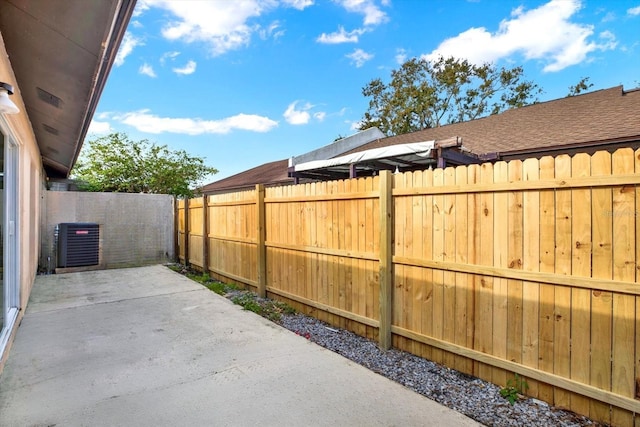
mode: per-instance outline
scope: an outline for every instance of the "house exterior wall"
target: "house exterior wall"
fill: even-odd
[[[4,348],[0,345],[0,373],[3,366],[16,330],[26,307],[37,270],[38,265],[40,233],[40,220],[42,197],[44,189],[44,174],[42,166],[40,152],[21,95],[4,43],[0,33],[0,80],[12,84],[14,88],[14,94],[10,99],[20,108],[20,113],[13,115],[0,115],[0,129],[5,136],[16,144],[17,156],[17,195],[16,238],[18,243],[17,260],[17,279],[19,284],[18,315],[9,332],[9,338]]]
[[[55,226],[61,223],[90,222],[100,224],[101,256],[100,265],[107,268],[129,267],[160,263],[174,260],[174,240],[175,242],[173,196],[167,195],[145,194],[74,192],[59,191],[46,191],[45,195],[46,215],[43,219],[40,269],[49,272],[56,268],[56,259]]]

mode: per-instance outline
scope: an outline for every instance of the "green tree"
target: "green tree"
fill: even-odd
[[[569,92],[567,96],[568,97],[578,95],[586,91],[592,87],[593,85],[594,84],[589,82],[590,77],[584,77],[574,86],[570,86],[569,88]]]
[[[72,171],[72,176],[84,183],[83,188],[91,191],[170,194],[177,196],[191,197],[194,193],[193,188],[208,175],[217,173],[217,169],[205,165],[203,158],[188,155],[184,150],[172,151],[165,145],[158,145],[147,140],[133,141],[124,133],[114,133],[89,141],[84,148],[81,157]]]
[[[476,65],[462,59],[440,57],[436,61],[414,58],[407,61],[398,69],[391,72],[391,80],[387,85],[379,78],[370,81],[362,90],[363,95],[369,98],[369,107],[361,122],[360,131],[375,126],[388,135],[396,135],[463,121],[471,120],[537,102],[537,97],[542,91],[535,83],[525,80],[522,67],[507,68],[498,68],[490,64]]]

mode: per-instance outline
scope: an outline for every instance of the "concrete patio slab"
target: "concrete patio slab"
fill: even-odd
[[[180,426],[234,426],[238,425],[285,426],[470,426],[478,424],[461,415],[247,311],[163,266],[87,272],[38,277],[25,315],[0,380],[0,426],[116,426]]]

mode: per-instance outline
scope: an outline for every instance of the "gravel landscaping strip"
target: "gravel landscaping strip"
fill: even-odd
[[[520,399],[513,405],[500,395],[500,387],[408,353],[394,349],[382,352],[375,342],[346,330],[334,328],[317,319],[300,314],[283,314],[278,322],[282,326],[377,373],[401,384],[439,403],[455,410],[487,426],[600,426],[602,425],[572,412],[551,407],[546,403],[533,398]]]
[[[240,305],[265,317],[325,348],[341,355],[422,395],[459,412],[485,425],[498,427],[505,426],[604,426],[584,416],[550,406],[545,402],[532,398],[521,398],[512,405],[500,395],[500,387],[480,379],[397,349],[382,351],[376,342],[346,330],[334,327],[315,318],[288,310],[287,305],[268,299],[259,298],[257,294],[196,275],[192,277],[204,279],[204,285],[209,287],[213,283],[219,284],[211,289]],[[173,265],[174,270],[187,275],[189,270],[179,265]]]

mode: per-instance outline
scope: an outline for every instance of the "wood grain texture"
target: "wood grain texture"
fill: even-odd
[[[636,382],[640,380],[640,247],[637,238],[640,234],[640,150],[621,149],[613,153],[582,154],[419,171],[347,180],[263,188],[241,191],[176,202],[177,241],[181,260],[210,271],[214,276],[251,287],[258,287],[327,322],[379,341],[384,348],[391,344],[459,370],[503,385],[515,371],[527,379],[530,395],[589,416],[601,422],[640,427],[640,401],[636,400]],[[378,331],[382,322],[391,333]]]

